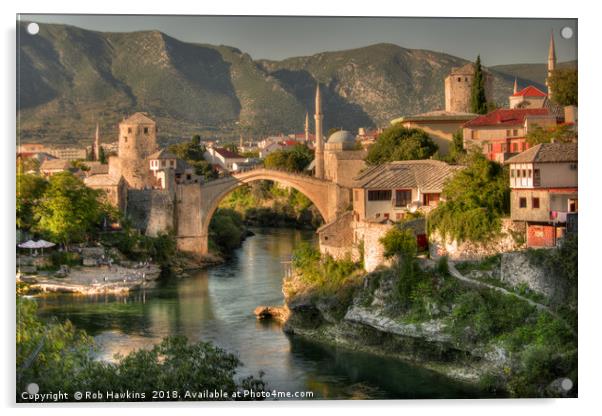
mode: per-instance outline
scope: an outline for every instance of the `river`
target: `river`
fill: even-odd
[[[123,296],[105,296],[87,297],[67,295],[52,295],[38,299],[41,315],[68,319],[94,336],[99,346],[99,358],[110,359],[117,353],[125,354],[131,350],[152,345],[168,335],[185,335],[191,340],[211,341],[228,351],[237,354],[244,364],[239,371],[240,375],[256,374],[262,369],[269,388],[284,391],[312,391],[316,398],[342,399],[349,398],[383,399],[406,398],[475,398],[483,395],[473,388],[438,375],[432,372],[394,360],[320,345],[284,334],[280,326],[274,323],[256,320],[252,310],[259,305],[280,305],[283,301],[281,286],[284,268],[295,245],[302,241],[316,240],[312,231],[281,229],[254,229],[255,235],[247,239],[227,263],[195,273],[192,277],[180,279],[174,278],[164,281],[156,288]]]

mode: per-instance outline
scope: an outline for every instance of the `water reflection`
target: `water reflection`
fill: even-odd
[[[280,229],[262,229],[246,241],[229,263],[201,271],[186,279],[167,279],[157,288],[121,296],[80,297],[67,295],[56,295],[39,300],[41,314],[70,320],[93,335],[100,347],[99,358],[108,360],[117,353],[125,354],[134,349],[147,348],[169,335],[185,335],[191,340],[212,341],[223,348],[238,355],[244,363],[239,375],[256,374],[263,369],[269,387],[284,391],[312,390],[316,396],[324,398],[403,398],[472,397],[478,395],[475,391],[429,372],[394,361],[368,355],[341,351],[286,336],[277,323],[257,321],[252,310],[260,304],[277,305],[283,302],[281,286],[284,268],[283,261],[289,260],[293,247],[301,242],[315,239],[314,232]]]

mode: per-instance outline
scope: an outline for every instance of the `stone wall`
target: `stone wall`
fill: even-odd
[[[436,259],[446,255],[450,260],[459,261],[472,261],[479,260],[486,257],[500,253],[515,251],[524,247],[524,243],[525,231],[525,224],[520,222],[514,222],[509,219],[503,219],[500,235],[488,241],[483,243],[466,242],[458,243],[458,241],[449,239],[443,239],[438,232],[432,233],[429,237],[429,248],[431,258]]]
[[[140,230],[145,234],[151,236],[155,236],[160,233],[169,231],[174,229],[174,199],[170,192],[163,190],[142,190],[130,189],[128,192],[128,202],[127,217],[131,222],[134,227]]]
[[[355,261],[359,260],[359,246],[354,242],[353,215],[352,211],[347,211],[334,221],[323,226],[317,230],[319,237],[319,247],[321,253],[329,255],[338,260],[350,257]]]
[[[565,283],[553,274],[548,272],[542,268],[531,264],[529,260],[528,255],[524,252],[514,252],[512,253],[503,253],[501,260],[501,273],[500,280],[505,283],[515,287],[522,285],[526,285],[529,289],[541,294],[550,299],[560,302],[564,300],[567,291]]]

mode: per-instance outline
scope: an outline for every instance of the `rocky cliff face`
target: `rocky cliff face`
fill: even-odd
[[[322,83],[325,118],[325,128],[340,127],[352,130],[362,127],[386,125],[395,117],[443,108],[443,79],[453,67],[465,64],[465,60],[438,52],[408,49],[390,44],[379,44],[352,50],[322,53],[307,57],[292,58],[281,61],[255,61],[247,54],[235,48],[182,42],[157,31],[125,33],[101,33],[64,25],[42,25],[38,35],[32,36],[25,31],[26,21],[18,25],[18,110],[20,118],[20,137],[22,141],[73,144],[77,142],[90,144],[96,123],[100,121],[103,140],[114,141],[116,125],[124,115],[137,111],[147,111],[158,121],[160,139],[169,140],[199,134],[207,137],[270,134],[303,130],[306,111],[312,112],[316,82]],[[495,100],[503,104],[512,89],[514,78],[512,70],[503,73],[494,71]]]

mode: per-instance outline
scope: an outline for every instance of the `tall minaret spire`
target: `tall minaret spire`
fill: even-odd
[[[96,126],[95,139],[93,149],[94,153],[94,157],[96,161],[100,161],[100,138],[99,127],[99,123],[97,122]]]
[[[317,85],[315,101],[315,116],[314,114],[315,122],[315,177],[322,179],[324,178],[324,148],[322,132],[322,126],[323,116],[321,108],[321,98],[320,87],[319,82]]]
[[[553,72],[556,68],[556,58],[554,38],[553,31],[551,32],[548,56],[547,74],[546,85],[548,89],[548,98],[551,99],[552,97],[552,92],[549,81],[551,77]]]
[[[306,112],[305,125],[305,141],[307,145],[309,142],[309,116],[308,112]]]
[[[516,94],[518,91],[517,77],[515,76],[514,84],[513,93],[514,94]]]

